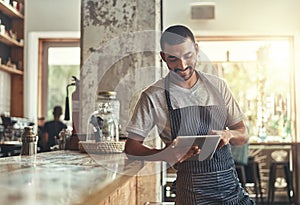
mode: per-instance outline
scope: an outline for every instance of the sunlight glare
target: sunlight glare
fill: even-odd
[[[289,65],[289,46],[288,42],[284,41],[286,42],[279,42],[273,43],[270,49],[270,56],[269,56],[271,61],[270,63],[277,66],[285,66],[285,67]]]

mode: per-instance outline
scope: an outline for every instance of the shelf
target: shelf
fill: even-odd
[[[10,0],[0,0],[0,9],[1,17],[5,15],[5,21],[2,22],[0,37],[1,53],[0,58],[2,58],[2,65],[0,61],[0,71],[5,72],[10,75],[11,92],[10,93],[10,111],[11,116],[20,117],[24,117],[24,111],[23,107],[24,103],[24,72],[23,68],[24,62],[24,44],[22,39],[24,39],[24,21],[25,17],[23,13],[19,8],[24,9],[25,0],[18,0],[14,1]],[[9,60],[16,64],[17,68],[6,63]],[[13,6],[6,2],[14,2]],[[15,6],[16,2],[18,6]]]
[[[1,11],[6,15],[12,18],[17,18],[24,19],[24,15],[19,12],[19,11],[12,6],[10,5],[5,4],[4,2],[0,0],[0,11]]]
[[[23,75],[23,71],[15,69],[16,68],[12,68],[2,64],[0,64],[0,70],[13,74],[19,75]]]
[[[23,44],[22,44],[16,40],[11,38],[10,37],[6,35],[0,34],[0,42],[1,42],[7,45],[12,46],[23,47]]]

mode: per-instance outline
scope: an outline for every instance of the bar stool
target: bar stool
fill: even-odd
[[[260,201],[263,202],[263,195],[262,190],[260,173],[259,168],[259,164],[254,159],[254,157],[250,156],[249,158],[248,156],[248,161],[247,165],[236,164],[236,168],[240,181],[241,179],[241,184],[245,190],[246,189],[247,189],[246,183],[250,183],[254,184],[254,190],[256,199],[258,202],[258,198],[260,198]]]
[[[278,170],[279,172],[279,169],[283,169],[284,173],[284,177],[286,181],[287,185],[286,190],[287,190],[287,194],[289,199],[289,203],[292,204],[294,203],[294,195],[292,179],[292,174],[289,168],[289,162],[287,161],[281,161],[279,162],[271,162],[270,167],[269,180],[268,199],[268,204],[272,204],[274,201],[275,184],[277,173]]]

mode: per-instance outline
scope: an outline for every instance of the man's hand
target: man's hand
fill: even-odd
[[[233,136],[229,130],[212,130],[207,134],[216,135],[220,135],[221,137],[221,139],[219,143],[218,148],[221,148],[226,145],[229,144],[230,140]]]
[[[220,148],[228,144],[229,143],[235,145],[243,145],[247,143],[249,138],[247,132],[246,127],[243,120],[231,126],[224,130],[212,130],[207,134],[216,134],[221,136],[221,140],[219,144],[218,148]]]
[[[179,162],[180,163],[186,160],[199,154],[201,149],[197,146],[193,146],[192,143],[190,146],[182,147],[177,146],[177,142],[176,138],[175,140],[171,142],[166,144],[166,146],[162,149],[158,149],[149,147],[143,144],[143,138],[131,133],[130,134],[125,144],[125,150],[124,150],[128,157],[129,158],[137,160],[158,161],[165,161],[169,163],[171,165],[173,165]]]
[[[188,159],[200,154],[200,149],[197,145],[193,145],[190,147],[178,147],[177,145],[177,141],[176,139],[166,148],[169,149],[174,159],[171,161],[175,161],[175,163],[174,164],[178,162],[180,163]]]

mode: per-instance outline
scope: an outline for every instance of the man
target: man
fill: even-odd
[[[129,157],[146,160],[163,160],[177,167],[176,191],[176,205],[231,204],[241,205],[254,203],[240,185],[237,176],[229,144],[242,145],[248,141],[245,124],[243,120],[244,116],[232,95],[225,81],[215,76],[206,74],[195,70],[199,48],[195,41],[193,33],[185,26],[177,25],[170,27],[164,31],[161,37],[161,57],[168,67],[169,72],[166,77],[156,82],[143,91],[137,104],[132,117],[127,127],[128,137],[125,147],[125,151]],[[198,146],[193,146],[188,150],[183,151],[176,146],[176,136],[208,135],[217,134],[222,136],[217,150],[211,160],[198,161],[196,156],[201,152]],[[143,144],[145,138],[155,125],[158,129],[160,137],[166,145],[163,149],[151,148]]]
[[[59,133],[64,129],[67,129],[67,127],[64,123],[60,121],[60,117],[62,114],[62,107],[60,106],[55,106],[53,110],[53,115],[54,119],[45,123],[42,129],[42,138],[43,149],[40,151],[51,151],[51,147],[52,147],[57,144],[56,143],[55,139],[59,137]]]

